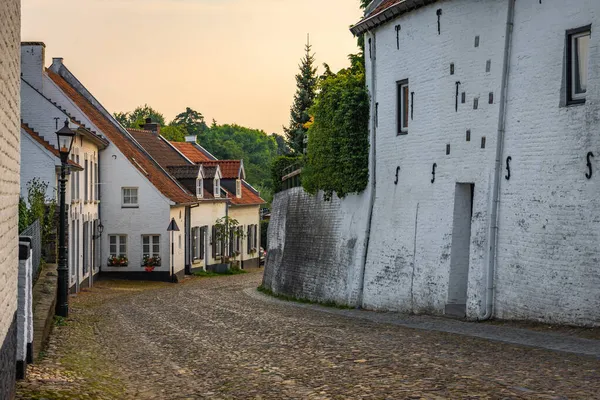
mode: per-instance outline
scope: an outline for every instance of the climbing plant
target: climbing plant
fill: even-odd
[[[273,162],[271,168],[272,182],[274,193],[280,192],[283,188],[282,182],[282,178],[286,175],[295,170],[302,168],[304,161],[304,157],[300,155],[284,155],[276,158]]]
[[[308,147],[305,165],[302,174],[302,185],[308,193],[315,194],[320,190],[324,191],[326,199],[330,199],[334,192],[340,197],[363,191],[368,184],[369,172],[368,168],[369,148],[368,126],[369,118],[369,95],[364,83],[365,70],[359,59],[351,56],[352,67],[340,71],[336,74],[329,73],[322,77],[315,103],[310,112],[314,120],[308,131]]]

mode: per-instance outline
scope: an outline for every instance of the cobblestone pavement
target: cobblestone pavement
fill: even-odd
[[[261,282],[261,271],[250,274],[215,278],[195,278],[175,286],[161,283],[99,282],[93,290],[73,298],[71,316],[64,326],[57,326],[43,362],[29,368],[29,379],[19,384],[20,399],[322,399],[600,399],[600,360],[596,357],[553,351],[444,332],[411,328],[388,321],[375,321],[344,314],[345,310],[324,313],[319,307],[297,305],[267,298],[250,291]]]

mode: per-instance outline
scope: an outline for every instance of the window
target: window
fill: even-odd
[[[98,163],[95,163],[94,166],[94,188],[95,186],[94,193],[94,198],[97,202],[99,199],[99,191],[98,172]]]
[[[80,173],[79,170],[76,174],[76,189],[75,191],[76,195],[75,199],[78,200],[80,200]],[[79,156],[80,155],[76,155],[76,162],[78,165],[80,161]]]
[[[589,55],[589,45],[591,34],[591,27],[589,26],[567,32],[568,60],[567,59],[568,104],[584,103],[587,90]]]
[[[197,179],[196,182],[196,194],[197,198],[203,198],[203,180],[201,179]]]
[[[222,251],[222,241],[217,239],[217,230],[215,226],[213,226],[212,229],[212,240],[213,258],[215,258],[221,255]]]
[[[398,122],[397,120],[398,127],[397,134],[408,134],[409,106],[409,89],[408,80],[404,80],[397,83],[397,114]]]
[[[122,206],[125,207],[138,207],[138,188],[122,188]]]
[[[109,235],[109,252],[111,257],[116,257],[118,258],[123,257],[127,257],[127,235]]]
[[[214,180],[214,197],[216,198],[220,197],[220,179],[216,178]]]
[[[160,257],[160,235],[142,235],[142,258],[149,257]]]
[[[242,191],[241,180],[239,179],[237,180],[236,181],[236,196],[239,198],[243,197],[242,196]]]
[[[88,203],[89,197],[88,189],[89,185],[88,177],[89,171],[88,166],[89,164],[87,158],[85,159],[84,170],[84,201]]]
[[[257,225],[248,225],[247,230],[247,251],[249,254],[253,251],[252,250],[256,251],[258,250],[257,233]]]
[[[75,182],[76,178],[75,173],[73,169],[72,168],[69,172],[69,178],[71,186],[70,185],[71,195],[71,201],[74,201],[76,198],[76,192],[75,194],[76,187]],[[71,154],[71,159],[74,163],[75,157],[76,156],[72,155]]]
[[[202,260],[204,257],[204,244],[206,228],[204,227],[193,227],[192,230],[192,254],[193,260]]]

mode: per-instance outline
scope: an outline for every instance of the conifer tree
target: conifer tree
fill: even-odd
[[[309,41],[304,48],[306,53],[300,64],[300,73],[296,75],[297,88],[290,114],[290,125],[284,130],[289,147],[297,154],[302,154],[306,147],[307,129],[304,125],[310,121],[309,108],[313,105],[316,94],[317,80],[317,68],[314,67],[315,59],[314,54],[311,54],[312,47]]]

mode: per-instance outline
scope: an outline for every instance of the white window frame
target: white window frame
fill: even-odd
[[[237,198],[241,198],[242,196],[242,184],[240,179],[237,179],[236,182],[236,196]]]
[[[123,256],[128,258],[127,254],[128,250],[127,245],[127,235],[116,234],[108,235],[109,251],[109,255],[112,257],[121,257]],[[112,238],[115,238],[115,250],[113,253],[113,247]],[[121,252],[121,248],[122,244],[125,248],[125,253]]]
[[[197,198],[203,198],[203,179],[199,178],[196,181],[196,194]]]
[[[410,106],[410,100],[409,81],[407,80],[397,81],[397,114],[398,112],[397,121],[398,126],[397,129],[397,134],[399,135],[408,134]]]
[[[161,235],[146,234],[142,236],[142,259],[147,255],[151,257],[161,256],[160,252],[161,248]],[[154,246],[158,246],[158,251],[155,251]],[[145,251],[145,246],[148,246],[148,252]],[[145,239],[148,239],[148,244],[144,243]]]
[[[220,180],[219,178],[214,178],[214,197],[216,198],[220,198],[221,195],[220,192],[221,191]]]
[[[193,227],[191,231],[192,237],[192,258],[195,262],[202,259],[201,254],[201,243],[200,245],[201,239],[201,228],[199,227]]]
[[[123,208],[138,208],[139,206],[139,188],[137,187],[122,187],[121,193],[122,207]],[[126,204],[126,196],[125,191],[127,190],[135,190],[135,198],[136,202],[134,203],[130,201],[134,198],[130,191],[129,198],[130,202]]]
[[[587,27],[580,28],[567,32],[568,40],[568,48],[569,52],[568,63],[569,63],[568,67],[569,75],[568,73],[569,103],[580,103],[585,102],[589,77],[588,75],[589,67],[589,62],[590,48],[589,44],[591,37],[591,27],[587,26]],[[583,60],[579,59],[578,48],[578,40],[585,37],[588,37],[588,47],[586,50],[587,59]],[[580,92],[577,91],[576,84],[578,73],[581,69],[580,66],[583,61],[586,67],[583,85],[586,86],[584,90]]]

